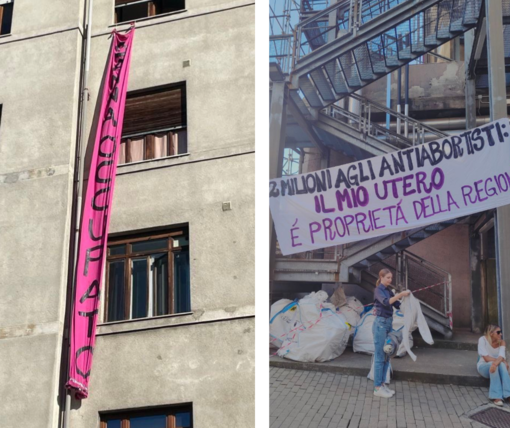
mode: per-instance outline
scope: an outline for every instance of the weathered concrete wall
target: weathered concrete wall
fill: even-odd
[[[408,250],[447,271],[452,275],[452,282],[453,318],[454,329],[471,329],[471,290],[470,286],[471,276],[469,253],[469,225],[453,225],[410,247]]]
[[[100,325],[96,350],[89,399],[74,404],[71,419],[73,428],[97,427],[100,411],[193,402],[194,427],[254,427],[254,321],[254,45],[254,7],[243,2],[190,2],[186,13],[138,21],[134,41],[128,91],[186,81],[188,132],[188,155],[119,167],[114,197],[110,233],[120,233],[183,224],[189,224],[190,240],[191,314]],[[90,127],[110,42],[104,33],[114,18],[110,1],[97,0],[92,45],[90,84],[92,99],[89,112]],[[222,211],[222,202],[232,202],[232,211]],[[191,60],[191,67],[182,67],[185,60]]]
[[[90,398],[80,403],[73,403],[71,427],[99,427],[99,411],[193,402],[194,427],[217,427],[234,428],[254,426],[254,323],[252,318],[128,333],[98,337],[91,386]]]
[[[254,48],[254,5],[250,2],[217,0],[188,0],[188,10],[182,14],[148,19],[137,23],[129,91],[186,80],[188,115],[188,155],[119,167],[110,231],[116,233],[188,223],[190,231],[192,314],[99,326],[89,400],[73,403],[71,427],[98,427],[99,411],[192,402],[195,427],[254,427]],[[12,35],[0,38],[0,102],[3,106],[0,139],[0,362],[10,370],[0,370],[0,424],[2,428],[29,427],[54,428],[58,426],[59,406],[58,387],[68,261],[72,175],[75,145],[81,36],[75,28],[81,24],[83,0],[41,0],[34,5],[26,0],[16,0]],[[110,42],[108,37],[113,19],[113,0],[95,0],[90,83],[91,99],[86,130],[90,128]],[[231,201],[233,210],[222,211],[222,202]],[[191,60],[191,66],[183,69],[183,60]]]
[[[77,26],[81,1],[60,1],[46,0],[35,2],[15,0],[12,34],[0,38],[0,103],[3,107],[0,128],[0,362],[0,426],[7,428],[25,426],[50,428],[58,426],[58,390],[68,266],[72,173],[75,150],[81,40]]]

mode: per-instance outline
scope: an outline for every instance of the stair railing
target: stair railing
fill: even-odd
[[[401,283],[405,289],[411,290],[422,303],[445,318],[450,318],[450,325],[452,321],[452,283],[451,274],[447,271],[409,251],[405,250],[397,254],[397,268],[399,272]]]
[[[422,123],[412,118],[375,102],[356,94],[351,94],[350,97],[360,102],[362,109],[361,113],[363,117],[363,121],[368,125],[365,126],[376,126],[380,128],[388,129],[372,121],[373,114],[382,114],[390,116],[390,122],[394,122],[396,126],[395,134],[402,137],[404,142],[409,142],[411,146],[424,143],[425,141],[426,134],[432,135],[434,139],[441,139],[448,135],[432,127]],[[406,139],[402,134],[402,124],[404,128],[413,128],[411,133]]]

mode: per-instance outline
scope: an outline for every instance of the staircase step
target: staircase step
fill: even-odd
[[[299,79],[299,86],[311,107],[316,108],[323,108],[324,106],[322,102],[319,97],[315,88],[308,77],[309,76],[301,76]]]
[[[333,89],[337,95],[347,94],[349,91],[344,79],[340,66],[337,61],[337,58],[327,62],[324,67],[331,83],[332,83]]]
[[[330,101],[334,101],[336,98],[331,90],[331,86],[329,82],[326,78],[322,70],[323,69],[316,69],[310,73],[310,78],[314,83],[320,94],[323,100],[327,102]]]
[[[400,60],[409,60],[413,58],[413,56],[411,52],[411,47],[407,47],[404,49],[400,50],[398,56]]]
[[[437,46],[439,43],[437,39],[435,34],[433,34],[425,37],[425,40],[424,45],[428,47],[433,46]]]
[[[428,345],[422,338],[417,330],[413,334],[414,345],[420,348],[425,347],[430,347],[438,349],[464,350],[467,351],[477,351],[478,345],[478,340],[480,336],[473,333],[462,333],[454,332],[452,339],[446,339],[433,332],[432,333],[434,341],[434,345]]]
[[[397,56],[398,55],[393,55],[389,56],[386,56],[386,66],[389,67],[399,67],[402,65]]]
[[[455,32],[463,32],[465,29],[465,25],[464,27],[462,18],[450,23],[450,32],[454,33]]]
[[[395,358],[391,361],[393,372],[392,379],[407,381],[468,386],[489,387],[489,380],[482,377],[478,374],[476,368],[477,352],[464,350],[440,349],[429,348],[428,344],[426,348],[413,348],[413,352],[417,357],[416,363],[407,355],[401,358]],[[274,356],[270,356],[270,366],[298,370],[304,370],[335,373],[354,376],[367,376],[370,370],[372,356],[353,352],[351,347],[347,347],[343,354],[336,359],[323,363],[312,363],[298,362]],[[274,354],[275,350],[273,348],[270,353]]]

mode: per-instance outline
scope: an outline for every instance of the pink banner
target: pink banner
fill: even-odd
[[[134,28],[125,34],[113,33],[113,39],[105,78],[98,126],[95,140],[82,216],[73,311],[72,315],[69,376],[67,387],[76,390],[76,397],[82,399],[88,397],[88,384],[91,371],[103,268],[107,249],[107,239],[110,215],[123,122]]]

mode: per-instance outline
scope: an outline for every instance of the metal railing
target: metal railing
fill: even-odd
[[[351,94],[350,97],[359,103],[359,113],[350,111],[342,108],[336,105],[332,105],[323,110],[325,114],[357,130],[364,139],[369,136],[391,145],[397,149],[401,149],[423,143],[432,139],[437,139],[444,138],[447,134],[411,118],[365,98],[356,94]],[[373,121],[377,117],[389,116],[390,122],[390,128]]]
[[[422,304],[426,306],[443,317],[451,320],[452,314],[452,285],[451,274],[443,269],[409,251],[404,250],[384,260],[373,264],[366,270],[372,275],[377,276],[379,271],[383,268],[389,269],[394,275],[393,283],[395,284],[394,288],[398,291],[405,289],[412,291]]]

